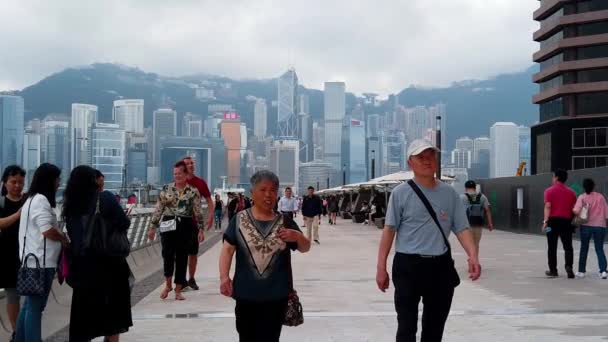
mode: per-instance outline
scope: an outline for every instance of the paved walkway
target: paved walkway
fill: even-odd
[[[594,272],[588,272],[589,278],[572,280],[564,278],[546,279],[543,274],[546,267],[545,239],[541,236],[521,235],[496,231],[484,234],[481,248],[483,272],[481,280],[475,283],[465,280],[457,289],[451,314],[446,327],[445,341],[574,341],[605,341],[608,334],[608,280],[600,280]],[[375,283],[376,254],[380,231],[372,227],[353,224],[342,219],[337,226],[321,225],[321,246],[314,245],[308,254],[294,256],[295,283],[305,310],[305,324],[296,328],[284,328],[282,337],[283,341],[394,341],[396,322],[391,291],[383,294],[377,290]],[[160,287],[144,299],[134,307],[134,327],[120,341],[237,341],[233,312],[235,302],[219,294],[218,260],[220,245],[218,244],[200,257],[198,280],[201,290],[185,293],[187,301],[159,300]],[[453,238],[460,275],[465,278],[465,256]],[[595,254],[591,249],[588,270],[596,270]]]

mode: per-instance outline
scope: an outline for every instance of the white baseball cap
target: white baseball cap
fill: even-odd
[[[439,152],[439,149],[428,141],[429,140],[422,139],[418,139],[413,141],[409,144],[407,151],[407,159],[408,159],[412,156],[418,155],[424,151],[428,149],[431,149],[435,151],[435,152]]]

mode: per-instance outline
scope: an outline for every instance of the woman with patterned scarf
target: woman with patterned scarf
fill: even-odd
[[[297,250],[304,253],[310,250],[310,242],[302,233],[293,220],[276,212],[274,208],[278,198],[279,178],[271,171],[259,171],[251,177],[252,195],[254,204],[252,208],[241,211],[230,222],[225,234],[220,259],[221,294],[236,299],[235,313],[236,317],[236,326],[241,342],[255,341],[274,342],[279,340],[288,302],[288,296],[292,287],[291,272],[291,250]],[[233,281],[230,277],[230,268],[235,252],[237,261]]]

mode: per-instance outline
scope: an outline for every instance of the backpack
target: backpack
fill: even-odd
[[[469,225],[475,227],[483,226],[484,220],[484,212],[485,210],[481,202],[481,194],[472,195],[467,193],[465,194],[468,200],[468,204],[466,210],[467,217],[469,222]]]

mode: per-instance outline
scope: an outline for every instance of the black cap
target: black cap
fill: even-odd
[[[475,189],[476,188],[476,184],[473,180],[469,180],[465,182],[465,188],[471,189]]]

